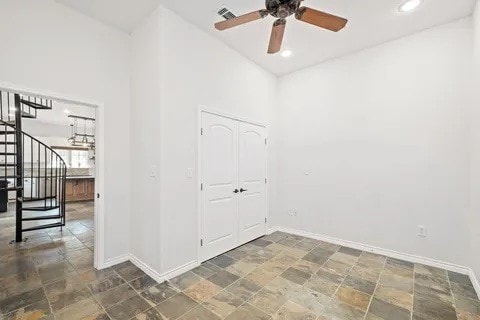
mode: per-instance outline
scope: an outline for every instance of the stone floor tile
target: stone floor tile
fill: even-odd
[[[4,320],[18,320],[39,319],[53,319],[53,314],[51,313],[51,309],[47,300],[46,299],[29,305],[16,310],[10,313],[5,316]]]
[[[248,261],[247,259],[243,259],[238,261],[226,268],[225,270],[240,277],[242,277],[255,270],[259,265],[263,263],[264,262],[260,262]]]
[[[411,314],[410,310],[407,310],[381,300],[373,298],[369,308],[368,313],[376,316],[382,319],[389,320],[408,320],[411,318]]]
[[[109,277],[103,278],[101,277],[97,280],[92,281],[89,285],[89,287],[94,294],[95,294],[107,291],[126,283],[125,280],[115,273],[111,273]]]
[[[207,301],[203,303],[204,307],[212,312],[217,316],[223,319],[230,314],[235,311],[238,307],[244,303],[245,299],[240,298],[226,291],[222,291]]]
[[[470,286],[466,285],[459,284],[451,281],[450,285],[452,292],[455,297],[463,297],[478,300],[478,297],[474,288]]]
[[[453,320],[457,319],[456,312],[454,305],[450,302],[446,302],[430,295],[424,295],[415,293],[414,298],[413,313],[419,318],[429,319],[448,320]]]
[[[375,298],[396,306],[400,307],[407,310],[412,310],[413,304],[413,294],[390,287],[386,287],[379,285],[376,289],[374,295]]]
[[[363,311],[367,311],[370,302],[371,296],[365,293],[346,286],[340,286],[335,294],[335,298],[340,301],[357,308]]]
[[[46,294],[51,306],[53,311],[56,312],[71,305],[87,298],[91,298],[92,296],[91,292],[80,278],[75,276],[54,282],[50,284],[45,287]]]
[[[242,278],[226,288],[226,290],[242,300],[247,300],[260,290],[262,287],[258,285],[253,281],[250,280],[246,278]]]
[[[199,304],[186,295],[182,293],[178,293],[172,297],[160,303],[156,308],[157,310],[163,318],[161,319],[176,319],[189,311]]]
[[[303,285],[306,281],[310,279],[311,275],[310,274],[294,268],[290,267],[280,275],[280,276],[284,278],[300,285]]]
[[[35,270],[34,270],[23,273],[19,273],[0,278],[0,301],[8,297],[16,295],[42,287],[42,283],[38,274]]]
[[[130,319],[138,314],[143,312],[151,308],[150,304],[145,301],[141,296],[136,295],[124,301],[114,305],[107,309],[106,310],[107,314],[109,315],[111,319],[120,319],[118,320],[126,319]]]
[[[360,256],[362,252],[363,251],[347,247],[341,247],[338,251],[338,252],[350,255],[356,257],[360,257]]]
[[[413,263],[406,261],[388,257],[387,260],[386,264],[392,266],[402,267],[402,268],[414,271],[414,263]]]
[[[151,308],[146,311],[138,313],[135,317],[132,318],[132,320],[163,320],[165,319],[155,308]]]
[[[472,315],[479,316],[480,316],[480,301],[461,297],[459,297],[455,299],[457,310],[467,312]]]
[[[464,285],[473,286],[473,285],[468,275],[466,275],[450,271],[448,271],[448,277],[450,281],[451,282],[452,282]]]
[[[415,264],[414,269],[415,273],[430,277],[437,278],[447,279],[447,274],[446,270],[434,267],[421,264]]]
[[[216,273],[207,279],[211,282],[222,288],[224,288],[228,286],[240,278],[236,275],[229,272],[225,270],[221,270]]]
[[[371,295],[373,295],[374,292],[376,287],[376,283],[367,280],[354,277],[350,276],[347,276],[344,281],[343,284],[344,285],[365,293]]]
[[[114,305],[130,298],[138,294],[136,292],[132,287],[127,284],[123,284],[112,289],[111,290],[102,292],[95,294],[96,298],[102,306],[106,309]]]
[[[267,314],[272,315],[276,313],[280,308],[287,300],[283,294],[279,292],[273,292],[269,290],[264,288],[247,301],[252,305],[261,310]]]
[[[134,289],[140,292],[149,289],[149,288],[158,284],[154,279],[149,276],[145,274],[145,275],[142,276],[128,283],[134,288]]]
[[[206,278],[207,278],[213,275],[220,270],[222,269],[219,267],[207,262],[208,263],[204,263],[197,267],[192,270],[192,272],[201,277]]]
[[[164,282],[164,283],[151,287],[141,293],[141,295],[145,300],[151,304],[151,306],[155,306],[178,293],[178,289],[171,286],[168,282]]]
[[[184,291],[184,293],[193,299],[200,303],[205,301],[211,298],[223,289],[222,288],[213,283],[205,279],[203,279],[198,282]]]
[[[194,273],[189,271],[170,280],[169,281],[170,285],[180,290],[184,290],[195,284],[199,282],[202,278],[198,276]]]
[[[54,313],[56,320],[82,320],[90,317],[95,315],[101,314],[102,310],[101,306],[92,298],[88,298],[90,299],[85,299],[77,302],[69,306]]]
[[[235,260],[230,257],[226,255],[220,255],[208,261],[208,262],[213,264],[221,268],[226,268],[231,265],[235,263]]]
[[[235,311],[225,318],[225,320],[269,320],[272,318],[264,312],[260,310],[254,306],[248,303],[241,305],[236,311]]]
[[[46,297],[43,288],[38,288],[33,290],[21,293],[16,295],[10,296],[4,299],[0,300],[0,314],[5,314],[10,313],[18,309],[23,308],[35,303],[46,300]]]
[[[327,305],[325,310],[321,313],[319,319],[348,320],[364,320],[365,312],[361,310],[349,305],[335,299]],[[392,318],[388,320],[393,320]]]
[[[125,262],[113,267],[114,270],[124,279],[128,282],[145,275],[145,273],[132,263],[129,261]]]
[[[221,320],[221,318],[219,317],[211,311],[202,306],[198,306],[193,309],[189,311],[179,319],[182,320]]]
[[[317,315],[306,308],[298,304],[291,301],[288,301],[273,315],[272,320],[313,320],[317,319]]]

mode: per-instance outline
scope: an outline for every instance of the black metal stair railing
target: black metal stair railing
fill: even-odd
[[[22,234],[25,232],[49,228],[64,226],[66,221],[66,186],[67,166],[61,156],[45,144],[22,130],[22,118],[36,118],[37,110],[50,110],[53,103],[49,100],[25,97],[7,92],[0,92],[0,192],[15,192],[16,208],[16,229],[15,242],[21,242],[23,238]]]

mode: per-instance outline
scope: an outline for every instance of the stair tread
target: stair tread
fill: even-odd
[[[35,119],[37,118],[36,115],[31,114],[27,112],[22,112],[21,116],[24,118]]]
[[[50,106],[41,104],[26,100],[22,99],[19,101],[23,104],[35,109],[46,110],[50,110],[53,108]]]
[[[56,227],[60,227],[64,226],[64,223],[60,222],[58,222],[56,223],[48,224],[40,226],[33,227],[24,229],[22,229],[22,232],[25,232],[38,230],[43,229]]]
[[[20,187],[12,187],[4,188],[0,188],[0,190],[13,191],[22,190],[23,188],[23,186],[18,186]]]
[[[54,206],[46,206],[28,207],[23,207],[22,210],[27,211],[47,211],[60,208],[60,206],[58,205]]]

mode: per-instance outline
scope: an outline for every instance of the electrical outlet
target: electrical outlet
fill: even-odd
[[[421,237],[427,237],[427,230],[425,226],[418,226],[418,236]]]

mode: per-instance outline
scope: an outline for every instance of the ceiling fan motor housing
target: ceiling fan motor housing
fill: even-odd
[[[295,13],[298,7],[299,0],[266,0],[266,8],[272,16],[283,19]]]

